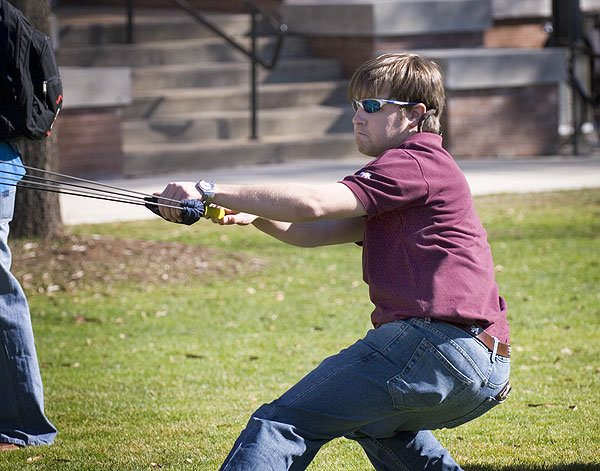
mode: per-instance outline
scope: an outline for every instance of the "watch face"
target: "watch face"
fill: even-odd
[[[197,183],[196,187],[202,192],[202,200],[205,204],[209,204],[212,200],[214,196],[214,184],[210,181],[206,181],[202,180]]]
[[[213,182],[205,181],[200,181],[198,184],[199,188],[204,192],[211,192],[214,186],[212,183]]]

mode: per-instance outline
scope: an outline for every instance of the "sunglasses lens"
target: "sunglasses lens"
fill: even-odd
[[[377,100],[371,99],[359,100],[361,101],[353,100],[352,103],[352,108],[356,113],[359,107],[363,108],[367,113],[373,113],[379,111],[381,108],[381,103]]]
[[[379,111],[381,108],[381,104],[378,102],[380,101],[367,99],[362,101],[362,105],[366,112],[369,113],[373,113]]]

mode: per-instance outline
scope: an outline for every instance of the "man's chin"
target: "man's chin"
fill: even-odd
[[[358,137],[355,137],[355,142],[357,149],[360,153],[369,157],[375,157],[378,155],[373,153],[372,149],[366,146],[360,141]]]
[[[377,157],[379,154],[371,151],[368,149],[360,147],[362,146],[357,146],[357,150],[362,154],[369,157]]]

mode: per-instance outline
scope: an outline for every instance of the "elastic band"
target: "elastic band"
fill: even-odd
[[[436,113],[436,110],[432,109],[426,111],[421,117],[418,124],[418,131],[419,133],[422,132],[422,128],[425,120]]]

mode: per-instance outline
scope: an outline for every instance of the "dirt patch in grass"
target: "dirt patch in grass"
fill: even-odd
[[[102,285],[106,287],[123,282],[136,282],[144,284],[186,283],[195,279],[216,277],[230,279],[259,271],[267,264],[265,260],[219,249],[175,242],[163,242],[139,240],[123,240],[92,236],[70,236],[57,239],[34,241],[14,240],[10,243],[13,256],[12,272],[18,278],[26,292],[36,292],[49,294],[59,291],[75,292]]]

